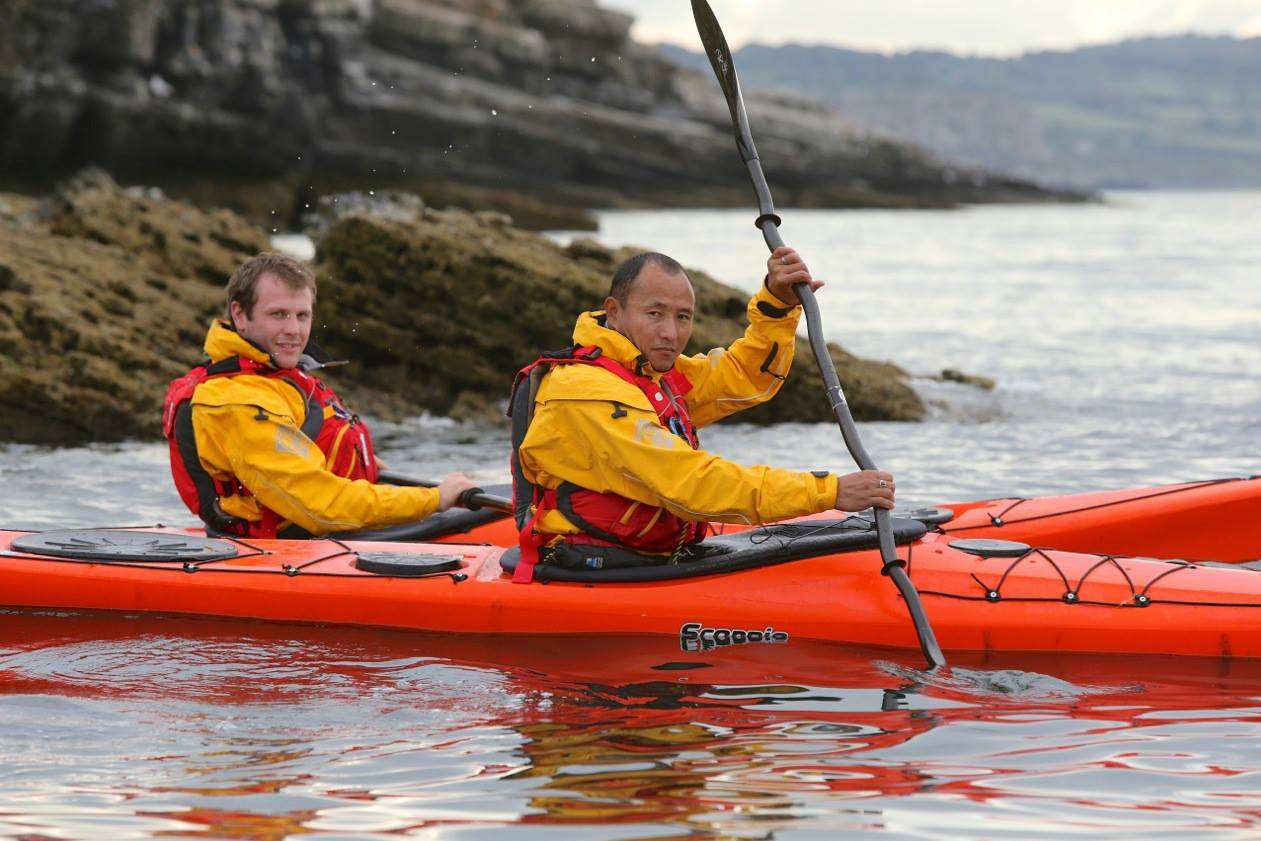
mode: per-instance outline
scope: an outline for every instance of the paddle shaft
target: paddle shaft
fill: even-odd
[[[504,498],[488,495],[481,488],[472,488],[462,493],[455,504],[473,510],[485,508],[506,513],[513,513],[512,503]],[[415,487],[434,488],[438,487],[438,483],[403,476],[389,472],[381,472],[378,477],[379,483],[405,487]]]
[[[739,151],[748,169],[758,201],[759,215],[756,224],[771,252],[784,245],[778,229],[782,219],[776,214],[770,189],[762,169],[752,137],[732,57],[718,22],[706,0],[691,0],[701,39],[729,106]],[[817,365],[824,380],[829,401],[846,445],[859,468],[865,470],[876,470],[874,461],[863,445],[826,343],[816,298],[810,286],[805,282],[794,285],[806,317],[809,340]],[[923,608],[919,595],[906,572],[905,563],[897,557],[890,514],[887,509],[875,508],[874,513],[883,565],[882,572],[891,578],[904,599],[914,624],[921,649],[931,669],[944,666],[946,662]]]
[[[805,282],[794,286],[806,317],[809,341],[818,367],[825,383],[828,399],[848,450],[859,468],[865,470],[876,470],[876,464],[863,444],[847,402],[823,334],[822,322],[814,292]],[[889,576],[905,600],[916,630],[921,649],[931,668],[943,666],[946,661],[925,613],[918,593],[907,574],[902,561],[897,558],[890,513],[887,509],[875,508],[874,512],[884,573]],[[767,218],[762,227],[764,238],[772,251],[784,244],[773,221]]]

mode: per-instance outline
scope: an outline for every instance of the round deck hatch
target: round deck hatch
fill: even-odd
[[[354,564],[360,570],[378,575],[398,577],[418,577],[456,571],[462,567],[462,557],[457,555],[420,554],[381,552],[360,553]]]
[[[1013,541],[976,538],[978,539],[962,539],[951,541],[948,546],[963,552],[983,557],[1020,557],[1031,551],[1031,547],[1027,544]]]
[[[10,546],[14,551],[43,556],[81,560],[124,562],[194,562],[220,560],[235,557],[238,553],[235,545],[227,541],[195,536],[134,530],[80,529],[34,533],[15,539]]]
[[[941,525],[952,520],[955,514],[951,509],[943,508],[920,508],[901,514],[894,515],[919,521],[929,526]]]

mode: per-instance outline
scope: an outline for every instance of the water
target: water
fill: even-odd
[[[823,645],[740,651],[685,662],[670,643],[628,640],[482,640],[187,619],[13,614],[0,616],[0,835],[24,837],[348,837],[629,839],[636,838],[1006,837],[1252,838],[1261,820],[1261,665],[1213,661],[1026,657],[956,662],[954,679],[926,679],[911,652],[849,650]],[[1256,444],[1261,407],[1261,192],[1117,194],[1107,206],[982,208],[956,213],[786,211],[785,236],[829,284],[820,297],[829,335],[860,354],[889,359],[920,375],[952,366],[998,379],[994,393],[917,380],[934,409],[926,424],[864,424],[867,448],[899,477],[900,501],[911,504],[1014,493],[1039,494],[1261,472]],[[0,449],[0,523],[26,526],[191,523],[170,486],[161,445],[130,444],[61,450]],[[601,238],[655,247],[749,290],[759,282],[765,258],[748,211],[605,213]],[[420,418],[381,430],[384,453],[395,469],[427,476],[465,467],[489,482],[507,477],[501,433]],[[707,431],[707,446],[747,462],[842,469],[849,462],[829,425],[786,425],[770,430],[731,426]]]

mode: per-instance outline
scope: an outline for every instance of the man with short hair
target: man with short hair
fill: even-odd
[[[307,265],[280,253],[260,253],[238,266],[227,286],[226,320],[212,322],[204,344],[207,359],[170,385],[163,412],[164,431],[170,443],[171,468],[182,499],[206,524],[209,532],[256,538],[301,538],[413,522],[449,508],[474,483],[461,473],[451,474],[436,488],[378,486],[378,466],[368,426],[311,372],[331,363],[316,360],[310,336],[316,293],[315,275]]]
[[[792,365],[800,308],[794,285],[821,286],[795,251],[783,246],[772,254],[763,286],[747,305],[749,324],[744,336],[728,347],[689,357],[680,355],[691,337],[696,294],[681,264],[665,255],[645,252],[626,261],[616,272],[603,310],[581,314],[573,332],[573,351],[543,356],[519,375],[512,403],[514,492],[523,553],[515,580],[529,581],[537,561],[567,566],[626,565],[666,559],[704,537],[707,522],[754,525],[836,509],[851,511],[894,506],[894,481],[888,473],[867,470],[839,477],[824,471],[798,472],[763,466],[746,467],[701,450],[696,432],[700,427],[770,399],[781,387]]]

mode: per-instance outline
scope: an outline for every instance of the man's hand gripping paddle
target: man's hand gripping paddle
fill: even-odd
[[[775,211],[769,187],[763,172],[751,134],[731,53],[715,15],[706,0],[692,0],[692,6],[699,33],[709,59],[728,103],[739,151],[748,169],[757,196],[760,214],[755,224],[762,232],[768,248],[773,251],[784,244],[778,232],[781,220]],[[875,464],[863,446],[826,344],[816,298],[808,284],[800,283],[794,287],[806,316],[810,344],[827,389],[828,398],[848,449],[858,466],[865,470],[875,469]],[[877,507],[874,511],[883,565],[882,572],[891,578],[904,598],[915,625],[921,648],[930,668],[945,666],[945,660],[922,606],[919,595],[906,573],[904,562],[897,557],[889,511]]]
[[[456,506],[475,511],[484,508],[511,514],[514,510],[511,501],[501,497],[487,495],[483,489],[475,487],[462,492],[456,502]],[[380,483],[397,486],[434,488],[438,487],[438,483],[430,481],[417,479],[392,473],[382,472],[378,478]]]

